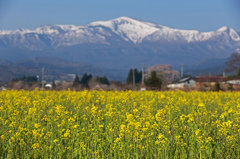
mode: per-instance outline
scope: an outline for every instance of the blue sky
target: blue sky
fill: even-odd
[[[147,0],[79,0],[0,0],[0,30],[12,30],[21,28],[34,29],[40,25],[51,24],[71,24],[78,25],[87,24],[94,21],[114,19],[123,16],[127,16],[179,29],[189,29],[203,31],[210,31],[215,30],[223,26],[228,26],[240,32],[240,0]]]

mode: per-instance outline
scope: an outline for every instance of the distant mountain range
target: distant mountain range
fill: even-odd
[[[229,27],[222,27],[215,31],[207,32],[200,32],[196,30],[183,30],[177,29],[127,17],[121,17],[107,21],[99,21],[84,25],[77,26],[73,25],[47,25],[41,26],[34,30],[21,29],[13,31],[8,31],[4,30],[0,31],[0,64],[5,65],[6,61],[14,63],[25,60],[32,59],[39,57],[48,57],[68,60],[77,63],[88,63],[97,68],[118,70],[126,70],[133,67],[140,68],[142,63],[146,66],[151,66],[157,64],[171,64],[174,68],[178,68],[181,63],[192,68],[205,64],[210,58],[214,61],[223,61],[240,47],[240,33]],[[75,71],[66,68],[69,73]],[[63,62],[58,65],[64,66]]]

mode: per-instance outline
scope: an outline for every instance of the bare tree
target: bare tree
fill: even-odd
[[[227,67],[225,70],[227,72],[231,72],[231,73],[235,72],[233,73],[237,72],[240,67],[240,51],[236,51],[238,52],[233,53],[230,58],[225,64]]]

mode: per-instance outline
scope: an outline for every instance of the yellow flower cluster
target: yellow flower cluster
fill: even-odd
[[[13,91],[0,91],[0,154],[2,158],[240,158],[240,93],[234,92],[230,93],[218,92],[158,92],[144,91],[146,92],[90,91],[84,91],[80,92],[70,91]]]

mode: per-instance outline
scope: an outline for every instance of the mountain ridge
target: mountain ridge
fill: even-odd
[[[42,56],[42,57],[31,58],[24,60],[20,60],[16,62],[11,62],[2,60],[2,62],[0,59],[0,81],[4,82],[8,82],[14,78],[20,78],[24,76],[40,76],[39,81],[41,78],[42,72],[42,68],[46,69],[45,70],[45,80],[49,81],[58,80],[65,80],[68,76],[68,74],[74,74],[81,75],[87,72],[87,73],[91,73],[95,75],[101,76],[105,75],[106,76],[112,77],[107,71],[100,68],[87,63],[78,62],[74,62],[63,59],[58,58],[46,57]]]
[[[111,36],[111,33],[114,33],[127,42],[131,42],[134,44],[140,44],[144,41],[157,41],[161,40],[172,41],[184,41],[188,43],[206,41],[216,37],[223,36],[240,43],[240,35],[233,29],[229,27],[224,26],[220,28],[215,31],[206,32],[202,32],[195,30],[184,30],[172,28],[144,21],[135,20],[135,19],[127,17],[121,17],[112,20],[106,21],[99,21],[93,22],[89,24],[83,25],[44,25],[39,27],[34,30],[23,29],[19,29],[14,31],[0,31],[0,35],[1,43],[6,43],[8,42],[1,39],[5,36],[5,37],[10,36],[9,39],[13,41],[18,40],[21,42],[27,41],[27,38],[31,38],[32,42],[37,42],[44,45],[44,41],[47,40],[50,42],[52,47],[57,48],[63,46],[70,46],[87,43],[97,43],[110,45],[109,44],[105,37]],[[30,46],[26,48],[32,49]],[[89,40],[83,40],[87,38]],[[45,35],[45,37],[41,36]]]
[[[139,67],[143,63],[147,66],[151,66],[157,64],[170,64],[174,67],[184,63],[191,66],[197,62],[202,62],[208,59],[214,58],[219,59],[228,57],[240,47],[240,34],[233,29],[229,27],[224,26],[214,31],[206,32],[202,32],[195,30],[185,30],[177,29],[149,22],[126,17],[121,17],[106,21],[98,21],[83,25],[44,25],[39,27],[34,30],[24,29],[20,29],[13,31],[0,31],[0,60],[15,61],[44,56],[48,56],[54,58],[62,58],[70,61],[79,62],[85,62],[101,68],[128,69],[134,67]]]

